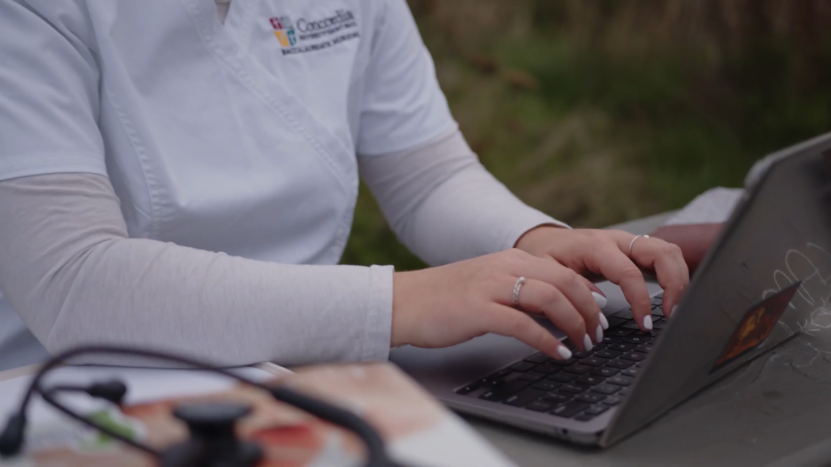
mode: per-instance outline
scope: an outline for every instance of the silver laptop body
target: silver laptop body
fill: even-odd
[[[562,417],[548,411],[536,411],[482,398],[492,387],[476,387],[483,379],[537,353],[531,348],[513,339],[490,334],[447,349],[400,348],[393,351],[390,358],[431,393],[454,410],[586,445],[608,446],[625,438],[722,377],[796,334],[799,322],[816,307],[808,298],[817,270],[795,267],[789,263],[795,250],[814,259],[815,264],[825,261],[831,278],[831,133],[771,155],[769,166],[748,189],[694,277],[673,318],[666,322],[647,358],[641,362],[621,401],[588,421],[580,421],[581,416]],[[609,300],[604,313],[618,323],[631,316],[619,288],[607,282],[598,284]],[[540,320],[559,338],[564,335],[547,321]],[[652,283],[650,293],[660,295],[660,288]],[[652,311],[660,316],[660,307]]]

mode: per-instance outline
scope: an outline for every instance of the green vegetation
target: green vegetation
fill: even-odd
[[[752,163],[767,153],[831,130],[831,34],[831,7],[821,0],[743,0],[732,2],[705,0],[409,0],[425,42],[435,61],[439,80],[463,132],[485,166],[527,203],[575,226],[597,227],[680,207],[702,191],[715,186],[739,186]],[[343,261],[352,264],[393,264],[401,270],[423,266],[391,234],[367,190],[362,190],[352,236]]]

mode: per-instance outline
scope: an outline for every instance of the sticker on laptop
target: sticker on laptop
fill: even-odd
[[[774,328],[801,284],[798,282],[750,308],[745,314],[719,357],[710,373],[717,371],[744,355],[760,346],[767,338]]]

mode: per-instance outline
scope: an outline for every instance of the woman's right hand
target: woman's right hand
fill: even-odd
[[[489,333],[511,336],[557,359],[569,359],[572,353],[547,330],[524,312],[546,315],[581,350],[589,350],[603,339],[603,330],[609,327],[593,294],[600,292],[590,281],[555,261],[540,258],[517,249],[512,249],[444,266],[415,271],[395,273],[391,346],[408,345],[432,348],[450,346]],[[527,278],[519,294],[518,309],[513,307],[513,291],[519,277]]]

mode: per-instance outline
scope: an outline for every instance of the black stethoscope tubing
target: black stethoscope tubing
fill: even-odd
[[[84,392],[84,388],[73,386],[57,386],[53,388],[44,388],[41,383],[45,374],[70,359],[83,354],[108,354],[143,357],[176,362],[195,368],[214,372],[268,392],[276,399],[355,433],[365,443],[367,450],[367,467],[386,467],[398,465],[389,458],[382,438],[367,422],[352,412],[300,393],[285,387],[269,387],[235,374],[227,370],[190,358],[159,352],[125,347],[103,346],[80,347],[63,352],[48,360],[38,371],[31,382],[20,404],[18,411],[12,416],[4,434],[8,431],[12,419],[18,417],[25,426],[25,415],[27,407],[35,393],[39,393],[43,400],[66,415],[109,436],[159,459],[162,453],[146,445],[136,442],[109,428],[99,424],[73,411],[58,401],[54,394],[63,391]]]

